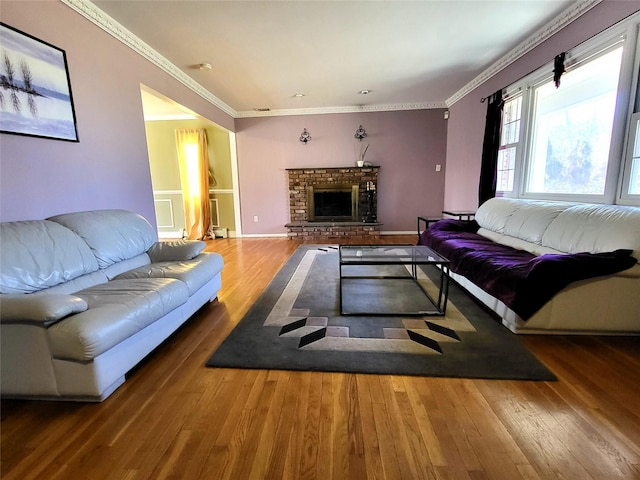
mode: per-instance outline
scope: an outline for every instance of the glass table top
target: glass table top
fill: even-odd
[[[340,257],[340,264],[408,264],[445,264],[449,261],[435,252],[428,247],[419,245],[340,245],[339,249]]]

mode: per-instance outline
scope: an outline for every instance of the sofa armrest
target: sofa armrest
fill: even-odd
[[[206,246],[205,241],[195,240],[179,240],[181,241],[161,242],[157,242],[149,249],[147,253],[153,263],[171,261],[180,261],[189,260],[196,257],[203,251]]]
[[[47,327],[68,316],[77,313],[87,310],[88,306],[87,302],[80,298],[72,295],[55,294],[47,295],[13,294],[0,295],[0,323],[5,324],[25,323],[34,324]]]

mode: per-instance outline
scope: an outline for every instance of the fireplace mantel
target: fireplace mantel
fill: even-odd
[[[381,224],[376,221],[363,222],[371,212],[366,211],[370,206],[366,192],[377,191],[377,183],[379,166],[371,166],[353,167],[297,168],[286,169],[288,174],[290,214],[290,222],[286,224],[289,238],[318,239],[348,235],[352,237],[378,237]],[[358,185],[359,198],[356,222],[309,222],[308,186],[325,185],[351,184]],[[374,209],[373,218],[378,217]],[[372,208],[377,209],[375,202]]]
[[[289,171],[305,171],[314,172],[322,170],[323,171],[336,171],[334,170],[343,171],[349,171],[354,170],[356,171],[370,169],[374,169],[379,170],[380,166],[375,166],[367,165],[369,166],[357,167],[347,167],[349,166],[341,167],[314,167],[292,168],[288,168],[284,170]]]

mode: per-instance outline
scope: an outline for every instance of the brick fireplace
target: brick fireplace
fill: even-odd
[[[379,167],[364,167],[318,168],[287,169],[289,189],[290,222],[286,224],[288,238],[314,241],[332,238],[364,239],[379,238],[381,223],[377,223],[377,180]]]

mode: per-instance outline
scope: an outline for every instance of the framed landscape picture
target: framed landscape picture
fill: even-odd
[[[4,133],[42,137],[77,142],[78,138],[76,121],[65,51],[0,22],[0,131]]]

